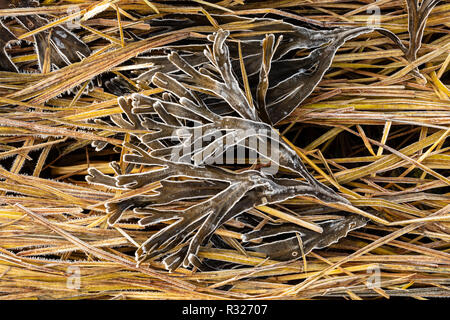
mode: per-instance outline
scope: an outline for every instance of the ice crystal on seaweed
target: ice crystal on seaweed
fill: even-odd
[[[382,28],[375,29],[382,34],[390,38],[395,44],[404,54],[407,60],[412,63],[417,59],[417,54],[422,44],[423,35],[428,17],[433,9],[441,0],[425,0],[421,1],[417,0],[405,0],[408,13],[408,23],[409,43],[408,48],[403,44],[399,37],[390,31]],[[412,75],[426,82],[426,80],[416,67],[412,71]]]
[[[282,42],[272,34],[267,36],[260,42],[261,54],[257,57],[260,61],[259,82],[256,88],[257,96],[256,102],[249,101],[233,71],[227,39],[229,31],[220,30],[207,38],[213,43],[202,52],[207,60],[196,69],[175,50],[166,57],[173,67],[166,73],[154,72],[150,81],[165,92],[159,97],[136,94],[118,99],[124,114],[111,116],[112,123],[121,127],[145,132],[135,135],[133,142],[123,144],[133,153],[124,155],[123,161],[129,164],[128,171],[132,166],[143,165],[149,169],[142,173],[122,173],[117,164],[112,164],[117,176],[108,176],[93,168],[89,170],[88,182],[115,188],[137,189],[155,182],[162,183],[155,196],[138,196],[107,204],[110,225],[115,224],[126,210],[133,210],[135,214],[144,216],[138,223],[144,226],[152,225],[163,221],[176,220],[146,240],[136,252],[137,261],[162,255],[169,270],[198,263],[197,254],[200,246],[206,242],[217,229],[229,220],[244,213],[255,206],[280,202],[299,195],[316,198],[326,203],[340,202],[349,203],[346,199],[316,180],[306,169],[298,155],[279,135],[272,125],[287,116],[312,90],[329,66],[333,55],[345,40],[372,29],[360,28],[329,32],[328,44],[321,47],[323,40],[304,46],[309,47],[321,46],[307,58],[288,61],[299,69],[287,79],[283,79],[278,70],[279,82],[271,86],[269,77],[271,60]],[[271,146],[277,143],[269,158],[280,167],[288,170],[294,178],[280,178],[277,174],[252,167],[242,170],[234,170],[206,161],[250,139],[254,135]],[[344,215],[343,219],[322,223],[322,234],[296,226],[288,226],[290,235],[299,234],[305,244],[306,252],[317,247],[324,247],[346,235],[348,231],[366,224],[366,218]],[[263,252],[275,258],[286,259],[296,258],[294,252],[298,252],[298,243],[292,237],[266,245],[247,247],[251,250]],[[208,96],[221,99],[233,110],[231,115],[223,115],[213,112],[206,102]],[[183,210],[166,210],[162,205],[185,199],[201,199],[197,203]],[[191,151],[180,157],[173,157],[186,148]],[[257,148],[252,151],[259,155],[268,157]],[[211,139],[211,134],[224,132],[215,139]],[[280,99],[268,99],[276,94],[280,93]],[[189,179],[178,181],[173,179],[180,177]],[[248,239],[256,235],[250,232]]]

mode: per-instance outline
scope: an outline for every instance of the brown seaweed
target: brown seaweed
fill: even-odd
[[[164,195],[160,200],[166,203],[186,199],[208,198],[182,210],[169,210],[155,207],[159,201],[152,201],[151,197],[140,197],[134,202],[129,199],[107,206],[110,214],[109,223],[113,224],[118,221],[125,210],[132,210],[137,214],[146,215],[139,223],[146,226],[169,220],[175,221],[152,236],[136,251],[137,261],[162,255],[169,269],[174,270],[180,265],[195,264],[198,249],[215,230],[232,218],[258,205],[280,202],[298,195],[313,197],[327,203],[339,202],[344,203],[348,201],[312,177],[297,154],[279,136],[278,132],[270,125],[261,120],[257,111],[252,107],[233,72],[226,40],[229,32],[220,30],[209,38],[214,44],[203,52],[209,62],[208,66],[203,65],[197,70],[176,52],[169,54],[168,59],[181,73],[164,74],[156,71],[151,83],[165,90],[166,94],[159,98],[134,94],[129,98],[118,98],[124,114],[111,117],[114,124],[126,129],[145,130],[150,133],[134,134],[139,140],[138,144],[124,144],[134,154],[126,154],[123,159],[126,163],[145,166],[150,169],[143,173],[121,174],[111,178],[92,168],[87,181],[117,188],[132,189],[140,188],[158,181],[162,181],[162,187],[154,200]],[[268,140],[271,147],[277,140],[279,145],[269,157],[271,162],[289,170],[301,179],[278,179],[270,172],[250,168],[240,172],[234,172],[216,165],[211,160],[253,136]],[[222,99],[234,110],[236,116],[221,116],[211,111],[199,95],[206,93]],[[172,178],[187,177],[196,180],[204,189],[181,188]],[[326,241],[319,236],[311,243],[322,243],[341,238],[341,233],[328,232]],[[219,132],[227,132],[222,136],[214,139],[206,139]],[[275,38],[270,34],[265,42]],[[260,150],[254,149],[255,154],[261,154]],[[262,82],[267,79],[262,75]],[[182,153],[187,148],[190,152]]]

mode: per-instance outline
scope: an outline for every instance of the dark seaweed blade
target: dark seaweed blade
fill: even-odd
[[[10,58],[6,52],[6,47],[10,41],[15,40],[16,40],[16,38],[4,25],[0,20],[0,70],[3,71],[18,72],[18,70],[14,63],[12,62]]]
[[[206,74],[198,71],[191,66],[179,55],[175,52],[169,55],[169,60],[189,77],[183,80],[197,90],[206,90],[220,97],[230,105],[242,118],[256,120],[256,114],[254,109],[250,104],[246,97],[233,73],[229,55],[229,51],[224,42],[229,33],[222,30],[216,33],[216,37],[213,46],[212,51],[205,50],[204,54],[210,61],[212,66],[220,73],[222,82],[217,81]]]
[[[224,83],[214,80],[192,67],[175,52],[169,54],[169,60],[182,71],[190,77],[186,79],[173,74],[174,79],[170,76],[156,73],[153,79],[154,84],[177,95],[180,99],[180,105],[200,114],[205,118],[212,122],[196,128],[179,128],[178,132],[184,132],[191,137],[200,130],[206,133],[190,143],[195,144],[197,140],[207,141],[206,136],[219,130],[227,130],[227,136],[224,136],[199,149],[193,149],[192,159],[196,165],[204,164],[228,139],[228,149],[248,137],[239,133],[243,132],[252,135],[271,139],[275,138],[279,143],[277,150],[277,164],[299,174],[318,190],[318,198],[323,197],[324,202],[347,202],[343,198],[337,195],[334,191],[320,183],[309,174],[299,156],[280,138],[278,133],[268,124],[260,121],[259,117],[252,109],[243,91],[238,84],[230,69],[230,58],[226,49],[225,39],[228,34],[227,32],[219,31],[214,38],[210,37],[214,42],[212,54],[205,49],[205,53],[212,65],[225,79]],[[193,100],[200,101],[196,97],[192,98],[192,94],[188,94],[184,85],[191,87],[196,90],[210,90],[228,103],[243,118],[233,117],[223,117],[213,114],[204,104],[198,106],[189,101]],[[175,128],[154,121],[146,120],[151,126],[147,126],[148,129],[157,130],[159,132],[143,136],[143,142],[147,143],[155,139],[172,138]],[[355,33],[348,32],[349,34],[338,33],[343,41]],[[270,40],[266,44],[266,51],[271,57],[275,48],[268,48]],[[173,116],[178,117],[176,107],[172,112]],[[259,88],[264,88],[265,84],[261,84]],[[272,59],[266,57],[267,63]],[[366,28],[360,32],[371,30]],[[261,79],[267,81],[266,76]],[[267,39],[273,39],[272,35]],[[273,162],[276,157],[272,157]]]
[[[282,240],[276,240],[272,242],[266,242],[260,245],[246,247],[246,250],[254,251],[263,253],[273,259],[285,261],[300,258],[303,251],[305,255],[314,249],[319,249],[327,247],[343,238],[351,231],[366,225],[368,221],[367,218],[357,215],[348,215],[341,219],[319,223],[323,229],[323,233],[316,233],[301,227],[293,225],[287,226],[273,226],[267,225],[262,230],[249,233],[243,236],[246,241],[276,236],[282,234],[292,234],[292,236]],[[300,242],[295,234],[302,238]]]
[[[294,197],[299,194],[315,197],[316,193],[315,188],[303,183],[299,183],[294,180],[282,179],[276,179],[273,181],[268,181],[268,184],[255,187],[249,190],[236,202],[232,206],[226,198],[229,207],[225,213],[219,215],[215,215],[213,223],[208,223],[205,216],[197,220],[191,222],[183,230],[173,237],[171,242],[166,244],[163,249],[155,250],[151,252],[138,251],[136,257],[139,262],[146,258],[151,258],[169,252],[178,246],[183,243],[188,243],[190,246],[168,255],[164,260],[166,266],[171,272],[179,267],[183,262],[192,248],[197,248],[200,242],[192,243],[193,238],[189,238],[197,228],[204,227],[203,235],[203,239],[208,239],[212,234],[215,231],[226,222],[256,206],[271,203],[278,203]],[[310,233],[304,233],[308,236],[317,232],[310,231]],[[338,233],[331,232],[333,236],[339,237]],[[151,218],[144,221],[154,221],[151,216]],[[193,263],[193,255],[191,255],[191,263]]]
[[[91,54],[89,47],[74,34],[61,26],[57,26],[48,30],[35,34],[34,37],[40,70],[42,70],[47,48],[50,48],[50,64],[55,68],[61,68],[80,61]],[[27,30],[31,31],[40,27],[44,26],[50,22],[48,20],[37,15],[31,15],[27,16],[18,16],[17,19]]]
[[[161,187],[156,190],[158,194],[151,197],[154,206],[158,206],[167,204],[182,200],[189,200],[203,198],[215,195],[228,187],[229,184],[224,182],[207,180],[205,181],[192,180],[178,181],[166,181],[161,181]]]
[[[209,229],[209,235],[204,238],[210,237],[221,225],[247,211],[253,207],[269,203],[278,203],[294,197],[299,194],[315,197],[316,192],[314,188],[306,184],[299,183],[294,180],[282,179],[276,179],[271,183],[274,188],[267,188],[267,186],[261,186],[251,189],[224,214],[220,218],[215,224],[207,224],[204,218],[193,222],[169,244],[162,250],[158,250],[152,253],[149,253],[148,257],[153,257],[164,253],[173,249],[180,244],[196,229],[203,225]],[[307,239],[311,238],[311,244],[325,243],[326,239],[339,239],[344,236],[339,227],[335,230],[327,230],[330,234],[319,233],[296,226],[291,225],[289,229],[291,233],[301,230],[304,241],[309,243]],[[189,250],[188,246],[183,248],[167,256],[164,260],[164,262],[169,271],[173,271],[181,265]],[[266,236],[277,236],[279,230],[275,230],[267,228]],[[290,241],[283,244],[286,251],[297,249],[296,245],[289,247]],[[278,257],[276,252],[272,252],[267,249],[268,256],[274,259]],[[193,257],[191,256],[191,263],[193,263]],[[145,258],[141,254],[140,259]],[[356,224],[354,228],[359,227]],[[187,242],[192,246],[191,242]]]
[[[264,25],[257,25],[253,27],[253,31],[270,33],[276,30],[279,32],[284,31],[283,36],[279,44],[278,49],[273,52],[271,60],[278,61],[291,51],[301,49],[313,49],[324,45],[336,38],[341,29],[333,30],[315,30],[297,26],[280,20],[258,18],[258,22]],[[262,47],[266,34],[250,37],[246,37],[245,40],[240,42],[246,71],[249,77],[260,73],[262,54]],[[185,16],[168,14],[161,21],[154,19],[150,22],[152,26],[164,27],[171,31],[192,26],[198,27],[203,26],[210,26],[210,22],[201,14],[190,14],[188,20]],[[193,67],[199,67],[209,61],[202,53],[208,43],[198,44],[177,45],[165,47],[164,49],[176,52]],[[150,82],[153,75],[157,72],[165,73],[166,74],[176,72],[178,69],[167,61],[161,54],[155,54],[150,51],[149,57],[145,57],[145,62],[154,62],[154,67],[138,76],[135,80],[139,82]],[[228,41],[227,45],[234,73],[239,75],[240,65],[238,44],[234,41]],[[245,21],[249,22],[255,20],[236,16],[213,16],[226,31],[228,22]],[[151,35],[158,34],[160,31],[156,29]],[[185,24],[186,20],[197,24]],[[161,51],[161,47],[153,51]],[[203,41],[196,38],[195,41]]]
[[[153,251],[165,246],[172,240],[171,245],[179,245],[180,240],[184,239],[176,238],[179,233],[185,231],[191,224],[201,222],[201,225],[189,242],[189,249],[185,252],[186,256],[182,257],[182,260],[186,260],[184,265],[188,266],[192,259],[191,256],[195,256],[200,246],[203,242],[205,238],[218,228],[221,224],[221,218],[232,208],[235,203],[239,201],[254,184],[250,181],[245,183],[234,183],[224,190],[207,200],[191,207],[178,215],[179,220],[167,227],[161,230],[146,241],[139,249],[136,253],[138,261]]]
[[[301,68],[293,75],[287,79],[279,80],[275,86],[270,88],[267,93],[267,99],[268,113],[272,122],[275,124],[285,118],[297,108],[311,93],[318,84],[331,65],[332,61],[337,50],[348,40],[361,34],[373,31],[371,28],[355,28],[357,29],[344,30],[336,35],[336,37],[327,45],[312,51],[310,55],[300,62],[308,68]],[[283,61],[283,63],[289,64],[291,61]],[[295,63],[295,60],[291,62]]]
[[[269,74],[271,69],[272,61],[274,54],[282,39],[281,35],[275,44],[275,37],[272,33],[263,40],[262,47],[263,48],[262,59],[259,75],[259,82],[256,91],[257,104],[257,108],[258,114],[261,120],[268,124],[272,125],[272,120],[269,115],[267,111],[266,98],[267,91],[269,87]]]
[[[73,33],[61,26],[57,26],[52,28],[51,39],[53,47],[59,54],[64,56],[69,62],[71,64],[78,62],[87,57],[91,55],[91,51],[87,45],[82,41]]]

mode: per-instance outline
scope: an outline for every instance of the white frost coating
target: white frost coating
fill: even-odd
[[[174,183],[173,178],[182,177],[199,181],[216,181],[221,187],[192,184],[192,188],[199,188],[196,192],[188,189],[179,193],[168,184],[155,195],[152,200],[161,199],[161,203],[155,204],[151,199],[134,197],[119,202],[123,208],[132,209],[135,214],[149,214],[139,221],[139,225],[152,225],[162,221],[176,219],[173,223],[162,228],[143,243],[136,253],[136,260],[140,262],[147,258],[162,256],[165,267],[174,270],[181,264],[188,266],[199,262],[197,255],[199,249],[209,236],[227,221],[258,205],[278,203],[300,195],[317,198],[325,202],[336,202],[341,199],[335,192],[321,184],[309,174],[295,151],[280,139],[278,133],[268,124],[260,120],[255,108],[251,108],[245,94],[233,72],[226,41],[227,32],[219,31],[211,38],[214,42],[211,50],[204,51],[209,70],[215,69],[222,79],[218,81],[200,72],[175,52],[168,55],[169,60],[180,73],[154,73],[152,83],[172,95],[168,103],[168,97],[155,95],[151,97],[133,94],[131,100],[123,98],[117,100],[125,115],[110,116],[113,123],[123,128],[147,130],[147,133],[132,133],[136,142],[125,144],[131,153],[124,156],[123,161],[133,165],[141,164],[147,167],[161,166],[161,169],[135,174],[120,174],[116,177],[117,185],[132,189],[139,188],[158,181]],[[270,154],[259,149],[259,145],[254,142],[247,147],[256,154],[263,154],[269,163],[286,168],[306,180],[279,179],[275,177],[278,172],[265,171],[257,164],[251,168],[237,168],[230,165],[226,167],[208,161],[218,158],[217,152],[230,150],[252,136],[256,136],[275,151]],[[211,112],[200,97],[207,93],[226,103],[236,112],[238,116],[224,116]],[[184,202],[182,211],[166,210],[154,211],[158,204],[169,203],[178,208],[176,202],[203,198],[193,203]],[[190,151],[182,157],[175,157],[172,152],[179,152],[188,147]],[[193,126],[188,117],[196,118],[193,114],[201,117],[199,125]],[[298,255],[297,246],[286,248],[291,256]],[[89,181],[101,184],[101,177],[93,177]],[[173,192],[173,197],[165,196],[163,192]],[[282,98],[291,98],[291,92]],[[200,91],[202,95],[195,93],[194,89]],[[151,107],[158,107],[153,113]],[[291,233],[282,230],[281,234]],[[245,241],[251,236],[244,236]],[[205,193],[199,187],[205,188]]]

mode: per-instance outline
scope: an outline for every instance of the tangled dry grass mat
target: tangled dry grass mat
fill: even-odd
[[[450,296],[449,151],[450,92],[445,82],[450,62],[449,1],[426,0],[334,1],[250,1],[44,0],[0,0],[0,299],[314,299],[318,298],[375,299],[403,296],[419,299]]]

